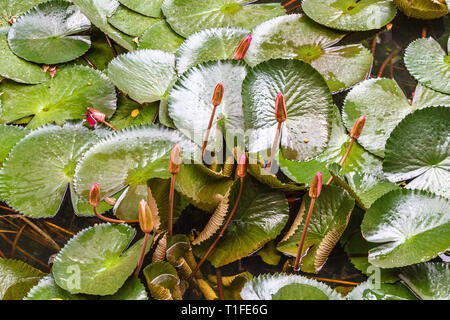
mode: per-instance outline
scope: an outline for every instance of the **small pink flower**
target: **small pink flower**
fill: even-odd
[[[249,34],[242,39],[235,52],[233,57],[237,60],[242,60],[244,59],[251,42],[252,38],[251,34]]]

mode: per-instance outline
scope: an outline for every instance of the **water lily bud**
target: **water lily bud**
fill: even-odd
[[[285,101],[284,95],[280,92],[279,92],[276,98],[275,107],[275,116],[277,121],[279,122],[283,122],[286,120],[287,116],[286,106]]]
[[[105,114],[97,110],[90,107],[87,107],[87,110],[96,121],[101,122],[105,122],[106,118]]]
[[[221,102],[223,97],[224,91],[224,86],[220,81],[216,86],[214,92],[212,100],[212,104],[215,106],[221,105],[220,104]]]
[[[366,117],[365,115],[364,115],[359,118],[358,118],[353,127],[350,133],[350,137],[353,139],[358,139],[360,136],[363,129],[365,123]]]
[[[312,181],[311,184],[309,191],[309,194],[310,198],[314,198],[314,199],[318,198],[321,192],[322,186],[322,174],[321,172],[317,172]]]
[[[246,175],[248,163],[247,165],[247,158],[244,152],[239,158],[237,171],[237,175],[242,178],[244,178]]]
[[[175,144],[171,152],[169,163],[169,173],[173,174],[177,174],[180,170],[181,162],[181,150],[179,144]]]
[[[138,207],[139,215],[139,222],[141,230],[145,233],[150,233],[153,229],[153,223],[151,211],[149,206],[146,201],[143,198],[139,203],[139,209]]]
[[[246,54],[251,42],[252,38],[251,34],[249,34],[242,39],[235,52],[233,57],[237,60],[243,60]]]
[[[100,187],[98,183],[94,183],[92,187],[91,188],[89,198],[90,205],[93,207],[97,207],[99,205],[100,201]]]
[[[84,116],[86,116],[86,120],[88,124],[92,127],[95,126],[96,122],[97,121],[93,118],[91,113],[88,113]]]

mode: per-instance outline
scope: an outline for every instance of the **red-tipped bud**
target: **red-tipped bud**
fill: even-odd
[[[100,202],[100,187],[98,183],[94,183],[90,190],[89,201],[91,206],[97,208]]]
[[[87,113],[86,116],[86,120],[88,124],[92,127],[95,126],[96,122],[97,121],[93,118],[91,113]]]
[[[280,91],[277,95],[275,105],[275,115],[277,122],[283,122],[286,120],[287,116],[287,114],[285,100],[284,96]]]
[[[177,174],[180,170],[181,162],[181,150],[179,144],[175,144],[171,152],[169,163],[169,173],[173,174]]]
[[[106,118],[105,114],[97,110],[90,107],[87,107],[87,111],[91,114],[92,118],[99,122],[105,122]]]
[[[364,126],[366,120],[366,116],[364,115],[360,117],[359,117],[355,123],[350,133],[350,137],[353,139],[358,139],[360,136]]]
[[[139,222],[141,230],[145,233],[150,233],[153,229],[153,223],[151,211],[149,206],[146,201],[143,198],[139,203],[138,212],[139,210]]]
[[[322,188],[322,174],[321,172],[317,172],[312,181],[311,184],[309,191],[309,194],[310,198],[318,198],[321,192]]]
[[[251,34],[249,34],[242,39],[235,52],[233,57],[237,60],[242,60],[244,59],[251,42],[252,38]]]
[[[244,152],[239,158],[237,170],[237,175],[242,178],[244,178],[246,175],[248,163],[247,165],[247,158]]]
[[[216,106],[220,105],[221,102],[223,97],[224,91],[224,86],[220,81],[216,86],[213,95],[212,99],[212,103],[215,107]]]

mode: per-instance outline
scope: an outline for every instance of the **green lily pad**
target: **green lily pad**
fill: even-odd
[[[352,300],[417,300],[413,293],[406,288],[403,284],[399,283],[395,284],[373,283],[369,281],[362,283],[356,287],[347,295],[347,299]]]
[[[43,72],[40,66],[24,60],[18,57],[13,53],[9,47],[7,40],[7,30],[4,31],[6,32],[0,31],[0,55],[2,58],[2,64],[0,64],[0,75],[6,78],[13,80],[17,82],[31,84],[35,84],[47,81],[50,77],[47,73]]]
[[[316,201],[306,236],[302,253],[304,256],[301,269],[306,272],[312,272],[317,273],[322,267],[334,247],[345,230],[355,203],[355,202],[347,192],[338,186],[323,186],[320,196]],[[304,227],[307,213],[310,205],[311,199],[305,196],[297,217],[285,236],[277,246],[278,250],[288,255],[293,256],[297,255],[300,240]]]
[[[403,268],[399,276],[406,285],[422,300],[448,300],[450,296],[450,265],[447,263],[422,263],[404,268]]]
[[[438,42],[432,38],[422,38],[414,41],[406,48],[404,58],[405,64],[409,72],[422,84],[435,90],[448,94],[450,94],[450,62],[449,53],[444,51]],[[450,50],[450,40],[446,50]]]
[[[302,3],[302,8],[306,15],[307,15],[316,22],[331,28],[349,31],[363,31],[367,30],[378,29],[392,21],[396,14],[396,8],[394,4],[391,0],[304,0]]]
[[[380,244],[369,251],[369,263],[384,268],[391,268],[405,266],[429,260],[448,250],[450,243],[450,221],[449,200],[425,191],[417,190],[400,189],[389,192],[375,201],[367,211],[361,225],[362,234],[367,241]]]
[[[247,256],[274,238],[280,233],[288,219],[289,208],[285,196],[282,192],[272,190],[268,187],[259,183],[252,177],[246,175],[242,195],[235,213],[230,223],[225,232],[207,259],[216,267],[220,267]],[[231,187],[228,196],[228,201],[229,205],[226,214],[229,215],[236,200],[240,186],[240,181],[236,180]],[[210,238],[194,248],[194,253],[202,258],[206,251],[218,235],[220,228]]]
[[[177,285],[179,281],[178,275],[176,269],[169,263],[164,261],[160,261],[151,264],[145,267],[143,271],[150,293],[154,299],[159,300],[173,300],[172,296],[173,292],[177,289]]]
[[[46,274],[19,260],[6,259],[0,258],[0,300],[21,300],[33,286],[38,283],[41,278]]]
[[[55,64],[70,61],[84,54],[90,47],[90,41],[89,36],[76,35],[89,29],[91,25],[88,19],[80,10],[77,6],[65,1],[56,0],[40,4],[19,17],[9,30],[8,35],[8,42],[11,49],[18,56],[32,62],[50,64]]]
[[[159,104],[158,102],[140,104],[131,100],[123,95],[119,95],[118,102],[118,106],[116,111],[114,115],[109,122],[112,125],[118,130],[136,125],[145,124],[150,124],[153,120],[157,112],[158,112]]]
[[[14,126],[0,125],[0,168],[5,160],[7,159],[9,153],[13,146],[29,133],[29,130],[22,127]]]
[[[441,1],[429,0],[413,0],[415,1],[407,0],[394,0],[394,2],[401,11],[405,13],[409,17],[420,19],[436,19],[446,15],[449,11],[446,4]]]
[[[343,298],[340,294],[321,282],[298,275],[289,275],[280,273],[275,275],[264,274],[254,278],[245,284],[241,292],[242,299],[247,300],[343,300]]]
[[[0,4],[0,26],[9,24],[8,20],[12,17],[16,17],[16,18],[24,13],[28,10],[37,5],[43,2],[46,2],[46,0],[23,0],[19,1],[15,0],[3,0]]]
[[[163,0],[119,0],[120,3],[132,10],[144,15],[158,18],[163,16],[162,14],[161,7]]]
[[[61,127],[54,125],[48,125],[33,131],[13,147],[0,173],[0,194],[14,209],[28,216],[35,217],[47,217],[54,216],[58,211],[67,188],[72,182],[76,163],[88,147],[98,140],[98,135],[79,124],[72,124],[68,123]]]
[[[148,17],[131,10],[124,6],[119,6],[115,12],[108,20],[110,24],[122,32],[131,36],[140,36],[149,28],[154,24],[160,21],[160,19]]]
[[[205,29],[223,27],[238,27],[250,30],[262,22],[281,15],[285,14],[284,8],[279,3],[261,4],[250,4],[245,0],[207,0],[200,2],[193,0],[165,0],[161,8],[169,23],[176,33],[186,37],[198,31]]]
[[[120,55],[111,61],[108,67],[108,75],[112,82],[122,91],[126,93],[133,99],[139,102],[152,102],[163,99],[167,94],[167,92],[176,79],[175,64],[175,56],[171,53],[155,50],[145,49]]]
[[[86,112],[86,107],[90,106],[104,113],[108,119],[114,113],[116,106],[116,94],[114,86],[111,82],[102,72],[83,66],[68,66],[57,72],[54,79],[47,82],[31,86],[22,84],[15,83],[11,81],[2,81],[0,84],[0,89],[3,93],[0,97],[2,104],[0,118],[4,121],[14,121],[29,116],[33,116],[32,120],[28,123],[27,128],[34,129],[44,124],[54,122],[61,125],[67,120],[72,119],[83,119]]]
[[[122,47],[128,50],[134,50],[136,46],[131,37],[127,35],[116,29],[108,23],[107,19],[112,16],[119,6],[119,2],[116,0],[72,0],[73,3],[80,8],[81,12],[97,27],[109,37]]]
[[[410,189],[418,189],[427,190],[446,197],[450,199],[450,153],[449,149],[450,139],[449,125],[450,117],[450,107],[430,107],[424,109],[418,110],[407,116],[400,123],[392,132],[386,144],[386,153],[383,165],[383,169],[388,179],[394,182],[413,179],[405,186]]]
[[[222,140],[225,135],[222,131],[228,132],[234,136],[243,134],[244,123],[242,109],[242,98],[240,94],[236,94],[236,92],[241,92],[242,84],[247,72],[246,66],[242,62],[230,60],[224,60],[222,61],[206,62],[190,69],[179,78],[170,92],[169,99],[169,114],[175,125],[181,132],[200,146],[202,146],[208,126],[213,108],[211,101],[216,85],[221,81],[224,86],[224,92],[221,104],[217,106],[210,133],[206,149],[212,151],[218,150],[222,149]],[[234,145],[228,145],[230,149]]]
[[[99,295],[110,295],[115,293],[119,290],[136,267],[142,246],[142,239],[137,242],[123,253],[135,235],[135,230],[130,226],[123,224],[114,224],[105,223],[83,230],[73,237],[57,255],[54,261],[53,269],[53,273],[56,283],[63,289],[68,291],[73,294],[81,293]]]
[[[199,31],[189,36],[180,47],[177,53],[177,57],[176,66],[177,70],[180,75],[189,69],[203,62],[214,60],[219,60],[232,59],[236,49],[243,38],[251,32],[240,28],[230,28],[213,28]]]
[[[287,119],[282,123],[280,144],[283,156],[290,160],[304,160],[318,155],[325,149],[329,140],[332,122],[332,100],[330,92],[324,79],[315,69],[303,61],[276,59],[263,62],[249,71],[243,83],[242,89],[245,129],[248,133],[248,149],[250,153],[258,153],[264,158],[268,156],[274,140],[278,124],[275,118],[275,103],[276,97],[279,92],[283,93],[286,101]]]
[[[159,123],[167,127],[171,128],[176,129],[172,119],[170,118],[168,108],[168,100],[164,99],[162,100],[160,100],[159,107],[158,119]]]
[[[168,52],[175,53],[183,42],[184,38],[175,33],[171,28],[169,24],[165,21],[159,21],[146,30],[139,39],[138,49],[147,49],[160,50]]]
[[[364,79],[371,68],[373,58],[370,52],[360,44],[344,45],[336,44],[346,35],[326,28],[313,22],[305,16],[300,14],[293,14],[272,19],[261,24],[254,29],[252,35],[252,42],[246,55],[245,60],[252,66],[267,60],[279,58],[302,60],[310,64],[322,74],[332,92],[336,92],[347,88]]]

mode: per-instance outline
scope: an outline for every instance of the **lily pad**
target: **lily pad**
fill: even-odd
[[[0,300],[20,300],[27,294],[28,290],[38,283],[41,278],[46,274],[19,260],[7,259],[0,258]]]
[[[245,284],[241,292],[241,297],[245,300],[343,300],[343,298],[340,294],[321,282],[298,275],[289,275],[280,273],[272,275],[268,274],[264,274],[254,278]]]
[[[301,267],[302,271],[317,273],[323,265],[334,247],[343,233],[346,227],[353,209],[355,202],[348,193],[340,187],[327,185],[323,187],[320,197],[316,201],[311,217],[310,224],[306,236],[302,253],[304,255],[303,262]],[[300,240],[305,224],[306,214],[310,205],[311,199],[305,196],[297,217],[285,236],[277,246],[278,250],[288,255],[293,256],[297,255]]]
[[[205,29],[221,27],[238,27],[250,30],[262,22],[281,15],[285,15],[285,10],[279,3],[259,4],[252,4],[245,0],[207,0],[200,2],[196,0],[165,0],[161,8],[169,23],[176,33],[186,37],[198,31]]]
[[[11,49],[15,54],[29,61],[48,64],[55,64],[70,61],[84,54],[89,48],[91,43],[88,36],[78,34],[89,29],[91,25],[88,19],[80,10],[77,6],[65,1],[56,0],[43,3],[38,5],[19,17],[9,30],[8,35],[8,42]]]
[[[394,182],[410,180],[405,188],[427,190],[446,197],[450,199],[450,134],[448,125],[450,121],[450,107],[431,107],[419,110],[405,117],[393,131],[386,143],[386,153],[383,165],[383,169],[388,179]]]
[[[177,53],[176,67],[178,72],[180,75],[189,69],[203,62],[214,60],[232,59],[236,49],[243,38],[251,32],[240,28],[230,28],[213,28],[200,31],[189,36],[180,47]]]
[[[39,65],[26,61],[18,57],[13,53],[9,47],[7,40],[7,29],[0,32],[0,55],[2,58],[2,62],[0,65],[0,75],[6,78],[13,80],[17,82],[31,84],[35,84],[47,81],[50,77],[47,73],[43,72]]]
[[[159,107],[159,103],[157,102],[140,104],[131,100],[123,95],[119,95],[118,101],[118,105],[117,110],[114,115],[109,122],[112,125],[118,130],[136,125],[145,124],[150,124],[154,119]]]
[[[142,239],[127,249],[135,234],[135,230],[131,227],[124,224],[112,224],[106,223],[85,229],[72,238],[58,254],[55,258],[53,268],[53,273],[56,283],[63,289],[68,291],[73,294],[81,293],[99,295],[110,295],[115,293],[119,290],[136,267],[142,246]]]
[[[0,118],[5,121],[14,121],[29,116],[33,116],[32,120],[28,123],[27,128],[34,129],[44,124],[54,122],[61,125],[67,120],[72,119],[83,119],[86,112],[86,107],[90,106],[104,113],[108,119],[114,113],[116,106],[116,94],[115,89],[111,82],[102,72],[83,66],[68,66],[57,72],[53,80],[33,86],[15,83],[11,81],[2,81],[0,84],[0,89],[3,93],[0,97],[2,104]]]
[[[144,268],[143,272],[146,279],[147,283],[150,293],[154,299],[159,300],[173,300],[172,293],[177,289],[177,285],[179,281],[178,275],[176,269],[169,263],[164,261],[160,261],[151,264]]]
[[[369,281],[362,283],[356,287],[347,295],[347,299],[352,300],[417,300],[413,293],[406,288],[403,284],[399,283],[395,284],[373,283]]]
[[[220,267],[244,257],[250,254],[274,238],[280,233],[288,219],[289,208],[285,196],[282,192],[272,190],[268,187],[261,184],[251,177],[246,176],[240,201],[231,221],[225,232],[215,247],[214,251],[206,258],[216,267]],[[237,179],[230,188],[228,199],[229,204],[226,214],[230,214],[238,195],[240,183]],[[194,253],[201,258],[215,239],[220,230],[198,246],[194,247]]]
[[[281,150],[284,157],[290,160],[304,160],[318,155],[325,149],[329,140],[332,122],[332,100],[330,92],[324,79],[315,69],[305,62],[294,60],[275,59],[261,63],[249,71],[243,83],[242,89],[245,129],[248,133],[248,149],[250,153],[259,153],[263,158],[267,157],[273,143],[277,129],[278,123],[275,118],[275,103],[276,97],[279,92],[283,93],[286,101],[287,117],[281,128]]]
[[[232,136],[242,135],[244,126],[242,108],[242,98],[240,94],[236,94],[236,92],[241,92],[242,84],[247,72],[246,66],[242,62],[229,60],[206,62],[190,69],[179,78],[170,92],[169,99],[169,114],[175,125],[181,132],[200,146],[202,146],[208,126],[213,108],[211,101],[216,85],[221,81],[224,86],[224,92],[221,104],[217,106],[210,133],[207,146],[207,150],[214,151],[222,149],[222,139],[228,131]],[[232,148],[233,144],[227,147]]]
[[[376,29],[380,28],[392,21],[396,14],[396,7],[391,0],[306,0],[302,2],[302,8],[306,15],[307,15],[316,22],[331,28],[349,31],[362,31]]]
[[[7,159],[9,153],[13,146],[29,133],[29,130],[22,127],[14,126],[0,125],[0,168],[5,160]]]
[[[448,94],[450,94],[450,60],[449,53],[444,51],[438,42],[432,38],[422,38],[414,41],[406,48],[404,58],[405,64],[409,72],[422,84],[435,90]],[[450,40],[447,46],[448,51],[450,48]]]
[[[124,6],[119,6],[115,12],[108,20],[110,24],[122,32],[131,36],[140,36],[149,28],[154,24],[160,21],[160,19],[148,17],[131,10]]]
[[[157,18],[162,17],[161,5],[164,0],[119,0],[120,3],[129,8],[132,10],[144,15]]]
[[[446,4],[442,1],[428,0],[394,0],[394,2],[401,11],[405,13],[409,17],[420,19],[436,19],[440,17],[445,16],[449,11]]]
[[[35,217],[48,217],[53,216],[58,212],[67,188],[72,182],[76,163],[88,147],[98,140],[97,134],[88,130],[80,124],[72,124],[68,123],[61,127],[54,125],[48,125],[33,131],[17,143],[11,151],[0,173],[0,194],[14,209],[28,216]]]
[[[21,15],[33,7],[39,4],[48,1],[46,0],[23,0],[19,1],[15,0],[3,0],[0,4],[0,25],[4,25],[9,22],[8,20],[12,17],[17,17]]]
[[[252,66],[267,60],[279,58],[302,60],[310,64],[322,74],[332,92],[336,92],[347,88],[364,79],[371,68],[373,59],[371,53],[360,44],[342,45],[337,44],[345,35],[326,28],[314,22],[299,13],[275,18],[261,24],[254,29],[252,35],[252,42],[246,55],[245,60]]]
[[[167,22],[163,21],[159,21],[146,30],[139,39],[138,49],[149,49],[160,50],[168,52],[175,53],[183,42],[184,38],[175,33]]]
[[[176,79],[175,64],[175,56],[171,53],[155,50],[145,49],[120,55],[111,61],[108,67],[108,75],[112,82],[122,91],[126,93],[133,99],[139,102],[152,102],[160,100],[167,96],[167,92]]]
[[[405,266],[429,260],[448,250],[450,243],[450,221],[449,200],[426,191],[402,189],[392,191],[384,195],[374,202],[365,215],[361,226],[362,234],[367,241],[380,244],[369,251],[369,263],[384,268],[391,268]]]
[[[422,263],[404,268],[403,269],[399,276],[406,285],[422,300],[448,300],[450,295],[450,265],[447,263]]]

